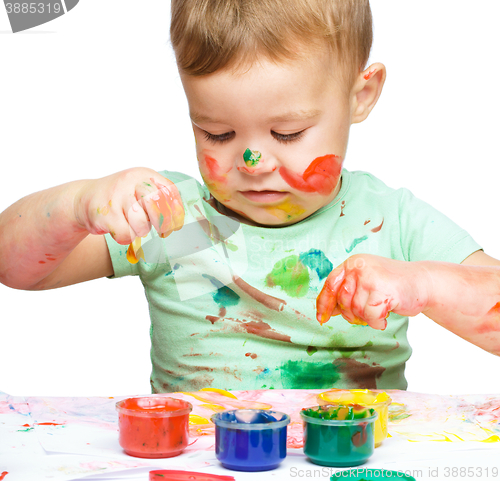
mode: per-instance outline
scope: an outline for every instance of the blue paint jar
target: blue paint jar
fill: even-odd
[[[241,471],[261,471],[274,469],[281,463],[286,456],[287,426],[290,422],[290,417],[285,413],[274,411],[255,409],[237,409],[216,413],[210,418],[216,427],[215,432],[215,450],[217,458],[225,468]]]

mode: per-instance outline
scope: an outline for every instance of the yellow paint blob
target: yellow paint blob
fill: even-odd
[[[145,258],[143,250],[141,246],[141,237],[136,237],[134,241],[129,245],[127,252],[127,259],[131,264],[135,264],[142,258],[145,263]]]
[[[214,392],[224,396],[229,397],[234,399],[238,399],[235,395],[228,391],[220,389],[214,388],[203,388],[199,390],[202,391]]]
[[[266,211],[282,220],[287,220],[292,218],[297,217],[305,212],[305,209],[299,205],[293,204],[288,200],[276,206],[271,206],[265,207]]]
[[[189,414],[189,425],[197,425],[210,424],[210,421],[207,419],[203,417],[196,415]]]
[[[226,410],[226,408],[222,406],[214,404],[200,404],[199,406],[211,411],[218,412]]]

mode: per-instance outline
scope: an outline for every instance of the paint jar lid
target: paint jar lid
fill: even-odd
[[[185,415],[189,414],[192,410],[192,406],[189,402],[179,399],[173,398],[163,394],[154,394],[156,395],[130,397],[116,403],[116,410],[121,414],[132,416],[154,418],[173,417]]]
[[[373,468],[358,468],[360,469],[355,469],[339,471],[332,475],[330,479],[332,481],[348,480],[353,481],[363,481],[371,479],[376,479],[377,481],[390,480],[416,481],[414,477],[406,474],[404,472]]]
[[[211,420],[217,427],[241,430],[255,430],[278,429],[290,424],[290,416],[286,413],[261,409],[237,409],[235,410],[228,410],[216,413],[211,416]]]

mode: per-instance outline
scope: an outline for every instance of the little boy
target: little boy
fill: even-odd
[[[393,190],[368,173],[343,170],[350,125],[364,120],[376,104],[385,80],[385,66],[377,63],[366,68],[372,41],[371,16],[368,0],[219,0],[172,0],[171,38],[190,110],[203,186],[182,173],[135,168],[96,180],[75,181],[23,198],[0,215],[0,281],[14,288],[36,290],[55,288],[106,276],[140,275],[150,305],[153,372],[151,378],[152,392],[191,391],[206,387],[229,389],[288,388],[407,388],[403,367],[411,352],[406,335],[408,317],[422,312],[447,329],[491,353],[500,354],[500,262],[486,255],[466,232],[405,189]]]

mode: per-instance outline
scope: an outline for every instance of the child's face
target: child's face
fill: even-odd
[[[289,64],[274,64],[266,60],[254,64],[244,73],[235,74],[226,70],[199,77],[181,75],[188,101],[196,140],[200,172],[212,195],[223,205],[255,224],[276,226],[292,224],[305,218],[333,200],[340,188],[341,167],[346,152],[353,108],[352,97],[346,94],[334,80],[331,71],[321,55],[312,56]]]

